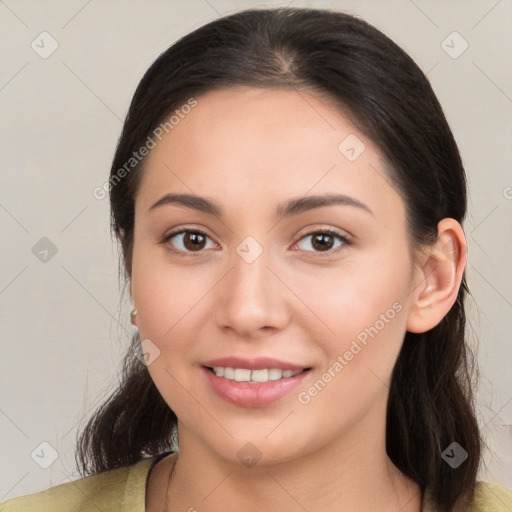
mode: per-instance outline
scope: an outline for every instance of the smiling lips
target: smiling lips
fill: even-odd
[[[304,379],[310,373],[311,367],[305,367],[271,358],[260,358],[249,360],[233,357],[212,360],[205,362],[202,369],[212,390],[219,396],[229,403],[242,407],[251,408],[263,407],[278,400],[292,392]]]

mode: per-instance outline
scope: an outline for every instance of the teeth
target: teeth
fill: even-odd
[[[278,380],[282,378],[282,370],[278,369],[271,369],[269,370],[269,374],[268,376],[269,380]]]
[[[267,382],[269,379],[269,370],[265,369],[261,369],[257,370],[252,370],[251,375],[251,380],[255,381],[256,382]]]
[[[255,370],[235,368],[225,367],[214,367],[213,370],[216,375],[220,377],[223,377],[229,380],[233,380],[240,382],[260,383],[288,378],[292,377],[302,372],[303,370],[294,371],[290,370],[272,369],[259,369]]]
[[[233,380],[240,382],[247,382],[251,380],[251,371],[247,369],[234,369],[234,378]]]

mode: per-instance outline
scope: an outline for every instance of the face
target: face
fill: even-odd
[[[192,439],[225,459],[239,462],[245,449],[261,455],[268,462],[288,461],[356,435],[359,439],[382,432],[390,376],[403,341],[416,277],[408,244],[405,205],[392,185],[377,148],[325,99],[293,91],[239,87],[198,96],[196,106],[159,142],[149,155],[136,199],[131,292],[143,347],[148,353],[148,371],[166,402],[177,415],[180,440]],[[220,377],[206,367],[239,368]],[[272,371],[286,368],[305,370],[291,377]],[[194,195],[203,200],[173,200],[168,194]],[[223,358],[240,358],[236,361],[214,361]]]

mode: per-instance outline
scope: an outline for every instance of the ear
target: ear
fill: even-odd
[[[412,292],[413,298],[407,321],[406,329],[410,332],[421,333],[428,331],[437,325],[448,312],[456,301],[467,260],[467,248],[466,239],[462,227],[455,219],[445,218],[439,222],[437,227],[438,233],[436,241],[421,258],[420,265],[417,272],[417,279],[415,287]]]

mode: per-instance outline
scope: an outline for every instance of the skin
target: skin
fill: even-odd
[[[200,95],[197,106],[150,152],[136,199],[131,293],[141,340],[149,339],[161,353],[147,367],[160,393],[178,417],[179,457],[166,457],[155,468],[148,479],[147,510],[250,511],[420,511],[422,490],[393,465],[385,451],[385,417],[391,374],[407,330],[420,333],[436,326],[455,301],[466,260],[465,240],[461,226],[451,218],[439,222],[437,243],[412,254],[408,238],[405,206],[397,191],[392,187],[379,150],[324,98],[296,91],[239,87]],[[269,356],[313,368],[299,389],[267,407],[248,409],[225,402],[211,391],[200,369],[204,360],[231,355],[246,357]],[[348,349],[355,338],[397,302],[402,308],[308,404],[299,403],[297,394],[308,389]],[[327,205],[281,219],[275,216],[276,206],[291,199],[334,192],[353,197],[372,211],[348,205]],[[173,203],[149,210],[165,193],[196,193],[220,204],[224,212],[221,217]],[[184,245],[183,233],[162,244],[165,235],[180,228],[203,230],[208,236],[201,246]],[[349,161],[337,147],[350,134],[355,134],[366,146],[356,161]],[[352,242],[346,245],[334,236],[327,252],[315,247],[312,234],[329,228],[337,231]],[[249,264],[235,250],[248,235],[263,247],[262,255]],[[262,455],[256,466],[244,466],[236,453],[250,441]]]

